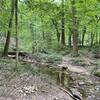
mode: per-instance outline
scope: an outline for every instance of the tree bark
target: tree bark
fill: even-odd
[[[94,35],[91,31],[91,45],[89,46],[93,47],[94,41]]]
[[[62,6],[61,19],[61,44],[64,45],[65,45],[65,18],[64,5],[64,0],[62,0]]]
[[[82,36],[82,48],[84,46],[84,42],[86,31],[86,26],[84,26]]]
[[[18,0],[15,0],[15,19],[16,31],[16,69],[18,65]]]
[[[72,30],[73,29],[69,28],[69,32],[68,43],[68,44],[71,49],[72,43],[72,39],[71,41],[72,35]]]
[[[98,39],[99,41],[98,36],[99,38],[97,31],[95,34],[95,39],[96,41],[95,42],[96,46],[99,42]]]
[[[75,0],[73,0],[71,1],[72,9],[72,28],[73,42],[73,56],[78,56],[78,35],[77,22],[76,13]]]
[[[53,18],[52,21],[52,22],[55,27],[57,35],[57,40],[59,45],[60,39],[60,33],[58,27],[58,25],[57,20],[56,22]]]
[[[11,3],[11,13],[9,21],[8,32],[7,33],[6,42],[4,48],[3,56],[7,56],[8,54],[9,47],[10,43],[10,39],[11,35],[12,25],[14,13],[14,7],[15,3],[14,5],[14,0],[12,0]]]

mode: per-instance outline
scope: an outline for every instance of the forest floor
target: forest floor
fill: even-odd
[[[34,65],[34,58],[33,61],[31,64],[24,62],[19,62],[19,65],[17,73],[14,73],[15,61],[16,60],[5,58],[1,58],[0,56],[0,100],[75,100],[75,99],[71,99],[73,98],[67,93],[61,89],[60,88],[55,82],[55,80],[52,80],[47,74],[43,73],[42,74],[38,68],[37,70],[37,66]],[[57,66],[53,65],[57,68],[67,67],[69,71],[69,73],[72,78],[74,83],[73,84],[71,87],[69,87],[72,92],[77,95],[82,96],[83,100],[100,100],[100,77],[95,76],[92,72],[94,71],[94,69],[99,67],[100,69],[100,64],[99,59],[96,59],[91,56],[91,54],[87,53],[89,54],[85,53],[78,57],[73,57],[70,55],[66,55],[62,57],[62,62],[56,65]],[[42,68],[43,70],[45,69],[43,68]],[[76,100],[80,100],[78,99],[76,99]],[[31,60],[32,62],[32,59]]]
[[[99,72],[100,70],[100,59],[95,59],[91,56],[87,55],[81,55],[80,57],[76,57],[74,58],[69,55],[65,56],[62,59],[62,63],[58,65],[61,67],[64,66],[68,68],[71,73],[71,75],[74,81],[74,88],[77,88],[83,96],[84,98],[84,100],[100,100],[100,77],[98,77],[94,76],[92,72],[96,69],[94,68],[98,68]],[[97,66],[99,67],[96,67]]]
[[[59,97],[59,100],[73,100],[69,95],[62,90],[55,84],[53,84],[52,80],[47,76],[44,74],[39,73],[38,69],[34,69],[35,67],[32,69],[31,70],[30,65],[22,65],[18,68],[18,72],[16,73],[15,74],[13,70],[15,66],[14,64],[15,62],[14,60],[2,59],[4,58],[0,59],[0,100],[58,100]],[[33,65],[32,66],[33,68]]]

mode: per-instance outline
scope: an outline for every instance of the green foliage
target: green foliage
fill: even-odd
[[[100,45],[95,45],[93,48],[92,52],[93,52],[95,58],[100,58]]]
[[[65,55],[66,55],[70,54],[71,50],[65,49],[67,50],[62,50],[58,53],[64,56]]]
[[[100,62],[96,64],[98,65],[92,69],[91,74],[96,75],[94,76],[100,77]]]
[[[30,74],[35,75],[37,74],[38,76],[39,72],[39,69],[30,65],[31,64],[19,64],[18,69],[17,69],[19,74],[26,73]]]
[[[3,52],[4,47],[2,46],[4,45],[0,45],[0,53]]]
[[[55,51],[55,48],[59,49],[59,44],[57,40],[57,30],[60,34],[61,32],[61,18],[62,6],[61,1],[57,0],[19,0],[19,18],[18,16],[19,22],[19,37],[21,40],[19,43],[19,49],[23,51],[32,52],[32,48],[36,40],[37,42],[37,46],[35,47],[36,51],[35,49],[36,52],[41,51],[41,49],[47,48],[48,49],[54,49]],[[75,6],[77,11],[76,15],[78,23],[78,30],[79,36],[78,40],[80,45],[82,41],[82,37],[83,27],[86,26],[86,30],[87,29],[85,34],[84,45],[87,46],[87,45],[90,46],[91,40],[91,34],[89,33],[93,32],[94,39],[93,42],[99,41],[100,33],[99,35],[100,27],[100,13],[100,4],[99,0],[75,0],[76,2]],[[1,37],[1,33],[4,37],[8,29],[8,23],[10,16],[11,4],[10,0],[0,0],[0,35]],[[68,35],[69,30],[69,26],[71,29],[72,25],[72,19],[71,4],[70,0],[64,0],[65,20],[65,29],[66,43],[68,46],[68,41],[69,33]],[[58,52],[63,55],[70,53],[69,52],[71,51],[66,48],[68,50],[62,49],[59,50],[62,52]],[[13,19],[12,37],[15,37],[15,28],[14,21]],[[53,22],[54,21],[55,21],[57,25],[57,29],[55,26]]]
[[[20,63],[19,61],[17,69],[15,70],[15,64],[15,60],[9,59],[5,58],[7,59],[3,58],[1,58],[0,61],[0,69],[3,70],[1,71],[6,70],[7,74],[8,72],[10,76],[8,77],[12,76],[10,75],[14,73],[14,71],[18,72],[17,73],[17,74],[21,74],[25,73],[32,74],[34,75],[39,74],[39,69],[30,65],[31,64],[21,63],[23,62]],[[5,72],[5,74],[6,74],[6,73]]]
[[[64,56],[65,55],[67,55],[71,53],[72,49],[67,46],[63,46],[63,47],[56,48],[57,53],[58,53]]]
[[[62,56],[55,53],[50,54],[36,53],[34,55],[33,53],[33,58],[34,58],[38,61],[43,61],[49,63],[57,64],[58,63],[61,61]]]
[[[52,63],[59,63],[61,60],[61,56],[60,56],[56,54],[52,54],[48,56],[47,61],[47,62]]]
[[[98,44],[96,44],[93,48],[93,50],[92,50],[94,54],[99,54],[100,52],[100,45]]]
[[[78,57],[79,58],[72,59],[71,62],[72,60],[72,64],[80,66],[86,66],[87,65],[85,61]]]

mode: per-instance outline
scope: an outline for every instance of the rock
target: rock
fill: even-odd
[[[78,85],[80,86],[85,85],[85,82],[79,82]]]
[[[98,93],[100,90],[100,86],[95,86],[95,89]]]

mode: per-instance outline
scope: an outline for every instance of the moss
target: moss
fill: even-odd
[[[95,76],[100,77],[100,71],[96,71],[94,74]]]

